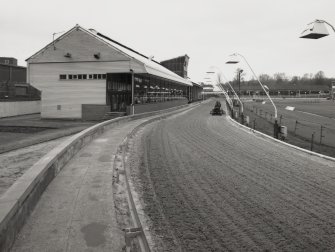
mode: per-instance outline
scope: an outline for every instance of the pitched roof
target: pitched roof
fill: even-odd
[[[159,63],[140,53],[131,48],[124,45],[93,29],[86,29],[78,25],[77,25],[56,39],[55,43],[56,42],[63,39],[65,37],[75,29],[83,31],[97,39],[101,41],[115,50],[116,50],[139,63],[143,64],[147,73],[184,84],[185,85],[192,86],[192,82],[188,80],[183,78],[171,71],[166,68]],[[51,42],[45,47],[27,59],[25,60],[27,61],[35,57],[51,46],[52,46],[54,42]]]

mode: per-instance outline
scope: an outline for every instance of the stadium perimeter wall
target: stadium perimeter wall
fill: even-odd
[[[41,101],[39,100],[37,101],[12,101],[0,102],[0,118],[7,117],[22,115],[29,114],[40,113],[41,109]]]

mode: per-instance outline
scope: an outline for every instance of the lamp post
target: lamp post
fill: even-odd
[[[134,115],[134,70],[132,69],[130,69],[131,75],[131,114]]]
[[[327,22],[328,21],[322,20],[317,19],[307,25],[307,27],[302,33],[300,37],[300,38],[317,39],[324,37],[329,35],[328,31],[326,27],[326,24],[331,27],[334,32],[335,32],[335,30],[334,26]]]
[[[334,33],[335,31],[335,29],[333,25],[332,25],[328,22],[324,20],[317,19],[312,22],[308,24],[307,23],[307,28],[302,32],[300,38],[314,39],[318,39],[329,35],[326,25],[330,26],[332,29]],[[334,102],[334,99],[335,97],[333,92],[332,97],[331,97]],[[305,97],[306,95],[307,91],[306,93],[305,91]]]
[[[241,74],[243,71],[243,69],[239,69],[241,70],[238,70],[238,78],[239,90],[238,95],[241,96],[240,86],[241,82]]]
[[[277,120],[277,108],[270,96],[267,89],[266,89],[257,76],[253,70],[244,56],[238,53],[235,53],[229,56],[234,56],[234,59],[232,59],[226,62],[226,64],[236,64],[240,62],[237,58],[238,57],[242,58],[248,66],[250,69],[252,73],[257,80],[260,85],[265,93],[272,104],[274,108],[274,116],[275,120],[274,127],[274,137],[277,138],[278,138],[279,130],[279,126]]]
[[[221,91],[222,91],[226,98],[226,105],[230,106],[229,107],[229,110],[231,114],[232,118],[233,117],[233,113],[232,115],[233,110],[233,106],[232,101],[229,96],[228,92],[223,88],[223,84],[221,83],[217,84],[217,85]],[[228,107],[227,108],[228,110]]]
[[[224,78],[225,79],[227,84],[228,84],[237,100],[239,101],[240,105],[240,111],[241,121],[243,125],[244,123],[243,104],[239,97],[230,83],[226,77],[221,73]],[[213,71],[210,71],[205,73],[209,74],[215,74],[215,72]],[[220,71],[221,70],[217,67],[213,66],[213,68],[215,68]],[[243,72],[243,70],[241,70],[239,74]],[[223,83],[218,83],[221,84]]]

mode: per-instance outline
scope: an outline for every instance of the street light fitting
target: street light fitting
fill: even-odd
[[[308,24],[306,29],[302,32],[300,38],[314,39],[318,39],[329,35],[329,33],[327,29],[326,24],[330,26],[333,30],[335,33],[335,28],[329,23],[327,21],[323,20],[316,19],[316,20]]]
[[[227,60],[226,64],[236,64],[240,62],[240,61],[237,54],[235,53],[231,55],[228,56],[230,57],[228,61]]]
[[[248,62],[244,56],[238,53],[233,53],[235,54],[229,55],[231,58],[230,60],[225,63],[228,64],[234,64],[239,63],[239,60],[235,59],[238,57],[243,59],[245,63],[246,63],[256,79],[262,88],[265,93],[272,104],[274,108],[274,116],[276,121],[277,119],[277,108],[270,96],[268,90],[265,89],[265,88],[253,70]]]

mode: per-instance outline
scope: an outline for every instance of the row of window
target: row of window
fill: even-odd
[[[88,80],[97,79],[106,79],[106,74],[66,74],[60,74],[59,77],[60,80],[81,80],[84,79],[82,80],[90,79]]]

